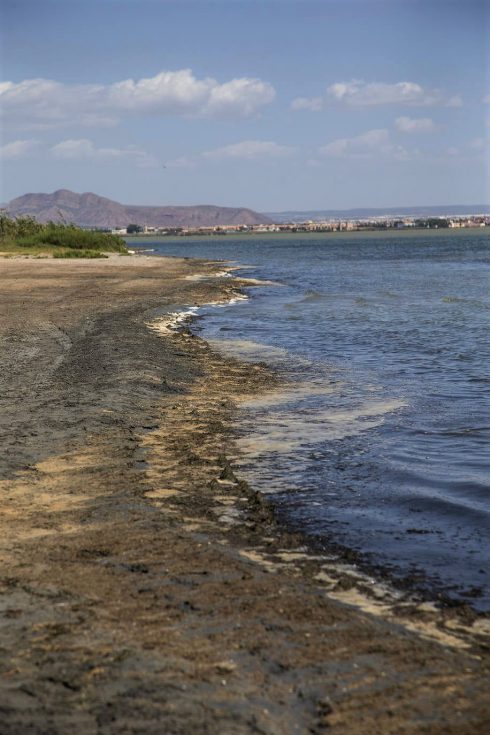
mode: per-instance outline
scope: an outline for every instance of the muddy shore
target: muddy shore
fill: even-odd
[[[379,734],[482,735],[490,730],[488,620],[399,597],[346,568],[305,552],[301,539],[281,528],[267,504],[233,472],[234,430],[240,398],[270,389],[277,381],[265,368],[222,358],[186,329],[174,334],[153,328],[167,311],[227,298],[241,281],[211,277],[220,267],[204,261],[140,257],[88,261],[0,259],[0,433],[2,452],[0,467],[1,514],[0,521],[0,735],[130,735],[220,735],[320,733],[359,735]],[[188,279],[197,272],[210,274],[207,280]]]

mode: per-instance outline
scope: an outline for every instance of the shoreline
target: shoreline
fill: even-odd
[[[300,524],[288,517],[281,505],[275,502],[273,493],[271,496],[263,495],[263,500],[269,507],[277,524],[284,532],[295,535],[313,558],[322,559],[329,569],[324,581],[330,581],[328,588],[331,595],[336,583],[340,581],[345,589],[355,588],[358,594],[338,597],[342,599],[356,600],[355,604],[368,611],[383,614],[388,608],[384,604],[378,612],[372,601],[384,597],[388,605],[397,605],[399,614],[403,605],[410,609],[423,604],[429,609],[449,612],[463,622],[490,619],[490,609],[480,609],[471,594],[455,596],[450,594],[450,589],[443,579],[432,579],[421,569],[414,569],[412,573],[401,572],[397,567],[374,560],[361,550],[356,550],[330,537],[309,534],[301,528]],[[254,297],[242,294],[232,298],[229,293],[226,301],[219,301],[190,308],[162,318],[159,324],[148,325],[165,334],[171,334],[182,328],[192,329],[192,324],[199,315],[200,309],[210,306],[225,306]],[[278,401],[283,394],[295,389],[296,380],[291,381],[283,369],[269,365],[270,372],[276,380],[276,384],[264,393],[259,400],[269,400],[273,407],[277,401],[270,397],[276,394]],[[234,275],[235,288],[274,285],[282,285],[277,282],[258,278],[244,278]],[[229,357],[242,361],[240,350],[226,350],[226,342],[220,345],[219,340],[211,340],[211,347],[225,359]],[[223,269],[213,274],[213,277],[232,277],[232,271],[239,271],[247,266],[240,265],[226,265],[229,261],[224,260]],[[246,363],[252,366],[258,362],[267,365],[267,360],[258,355],[253,360],[247,359]],[[239,408],[234,423],[236,428],[241,426],[240,415],[243,401],[238,399]],[[203,281],[210,277],[205,274],[197,274],[186,278]],[[490,634],[490,624],[485,628]],[[273,351],[279,348],[269,347]]]
[[[488,666],[488,643],[482,623],[422,604],[402,605],[371,596],[371,609],[363,611],[349,573],[335,579],[322,560],[305,551],[301,537],[282,531],[265,500],[232,472],[237,397],[256,394],[277,384],[267,368],[222,357],[188,330],[159,334],[146,327],[155,311],[224,298],[239,287],[240,279],[188,279],[201,270],[211,275],[223,265],[189,259],[141,258],[100,261],[0,261],[4,291],[1,298],[4,353],[2,385],[5,407],[0,418],[5,450],[0,483],[5,498],[1,554],[7,573],[1,578],[3,624],[0,643],[5,653],[0,678],[1,734],[28,732],[127,733],[160,732],[162,723],[173,733],[287,733],[331,731],[337,733],[425,731],[482,734],[489,717],[484,676]]]

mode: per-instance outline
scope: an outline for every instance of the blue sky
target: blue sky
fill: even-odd
[[[490,202],[488,140],[490,131],[489,0],[351,0],[335,1],[283,0],[169,1],[153,0],[1,0],[1,202],[30,191],[51,191],[60,188],[94,192],[123,202],[145,204],[216,204],[272,210]]]

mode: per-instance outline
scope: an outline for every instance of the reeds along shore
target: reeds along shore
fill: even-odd
[[[42,224],[29,215],[11,217],[0,209],[0,253],[7,255],[17,255],[48,256],[56,258],[104,258],[108,252],[117,252],[121,254],[127,254],[127,248],[124,239],[106,232],[85,230],[73,224],[62,221],[52,221]]]
[[[414,733],[483,735],[488,730],[488,657],[483,622],[440,613],[431,606],[373,608],[370,614],[329,596],[328,588],[350,585],[349,579],[327,580],[320,561],[300,552],[298,538],[279,527],[269,506],[233,474],[235,399],[267,389],[276,379],[265,369],[222,358],[189,332],[160,334],[145,326],[167,305],[205,303],[223,298],[225,284],[211,275],[220,267],[201,260],[113,257],[106,260],[0,260],[0,334],[4,346],[0,374],[0,438],[2,442],[0,540],[4,573],[0,579],[1,600],[0,733],[192,733],[288,735],[294,733]],[[208,273],[210,280],[187,279],[195,273]]]

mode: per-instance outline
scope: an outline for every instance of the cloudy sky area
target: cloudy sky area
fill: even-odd
[[[329,1],[290,0],[167,2],[163,0],[0,0],[1,14],[1,179],[0,202],[25,193],[68,188],[78,192],[91,191],[126,203],[243,205],[263,210],[366,207],[489,202],[490,68],[489,62],[490,0],[357,0]]]

